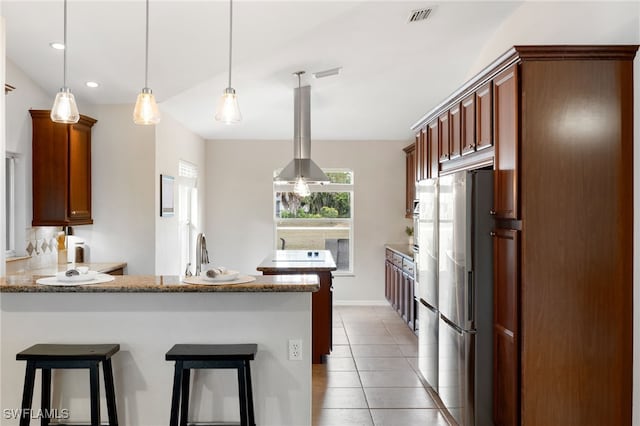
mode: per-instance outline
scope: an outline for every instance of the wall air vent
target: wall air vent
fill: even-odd
[[[427,19],[430,14],[433,10],[429,8],[426,8],[424,9],[413,10],[410,15],[408,19],[408,23],[416,22],[421,21]]]

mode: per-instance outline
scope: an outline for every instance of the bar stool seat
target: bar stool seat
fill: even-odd
[[[255,359],[257,344],[176,344],[166,354],[166,361],[175,361],[175,367],[171,407],[170,426],[188,426],[190,374],[191,369],[237,369],[239,393],[240,421],[240,426],[255,426],[251,376],[250,361]],[[215,423],[204,425],[198,422],[198,426],[208,426],[215,425]]]
[[[118,426],[111,357],[120,350],[120,344],[36,344],[22,351],[16,355],[16,360],[23,360],[27,362],[21,409],[20,426],[30,425],[31,407],[33,397],[36,368],[42,370],[42,396],[41,408],[43,413],[51,412],[51,369],[80,369],[85,368],[89,370],[90,386],[91,426],[100,426],[99,365],[102,361],[104,376],[107,408],[108,412],[109,426]],[[48,426],[51,419],[45,414],[41,419],[41,426]],[[57,426],[64,423],[56,423]]]

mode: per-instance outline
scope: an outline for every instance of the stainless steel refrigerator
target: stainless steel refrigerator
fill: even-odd
[[[438,340],[438,393],[443,403],[461,426],[479,426],[492,425],[492,363],[493,282],[492,239],[490,234],[493,226],[493,219],[490,214],[493,198],[493,180],[491,171],[482,170],[458,173],[438,178],[438,253],[438,307],[439,311]]]
[[[414,212],[414,228],[416,275],[419,326],[418,333],[419,340],[418,353],[418,362],[419,370],[424,378],[434,390],[438,390],[438,326],[439,322],[438,297],[438,185],[437,178],[421,181],[416,185],[417,208]]]

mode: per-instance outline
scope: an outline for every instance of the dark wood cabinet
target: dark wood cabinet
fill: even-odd
[[[494,203],[493,214],[500,219],[518,219],[518,165],[519,161],[518,152],[519,106],[518,75],[518,64],[514,64],[496,76],[493,84],[494,113],[493,117],[495,148],[494,175]]]
[[[405,156],[405,171],[406,177],[405,184],[406,188],[405,205],[405,218],[412,218],[413,212],[413,202],[415,198],[415,184],[418,179],[417,173],[418,169],[417,158],[418,160],[420,151],[416,148],[420,146],[418,137],[415,143],[404,148]]]
[[[460,135],[461,154],[466,155],[474,152],[476,144],[476,111],[475,107],[476,103],[476,96],[475,93],[466,97],[461,103],[461,137]]]
[[[475,148],[477,151],[493,146],[493,85],[490,80],[477,90],[475,95],[476,103],[476,118],[475,122],[476,126],[476,137]]]
[[[633,318],[633,134],[633,62],[638,46],[580,46],[515,46],[427,114],[412,128],[430,127],[458,104],[462,102],[462,158],[450,160],[442,156],[439,166],[442,173],[494,166],[494,294],[493,363],[494,421],[495,425],[628,425],[632,424]],[[475,153],[469,149],[470,119],[465,114],[472,104],[475,95]]]
[[[461,142],[462,138],[461,131],[461,124],[462,118],[461,105],[456,103],[449,111],[449,136],[450,140],[449,145],[449,159],[453,159],[457,158],[461,156]]]
[[[448,111],[438,117],[438,132],[439,152],[439,156],[440,162],[448,161],[450,154],[450,138],[449,117],[449,113]]]
[[[519,313],[519,261],[518,257],[519,249],[519,242],[518,231],[514,230],[496,229],[493,233],[494,271],[494,326],[493,331],[494,365],[493,377],[494,385],[494,421],[497,426],[512,426],[518,424],[519,402],[518,384],[519,380],[519,351],[518,347],[519,333],[518,323]]]
[[[437,178],[439,175],[439,144],[438,123],[437,119],[427,125],[427,137],[429,154],[429,178]]]
[[[385,259],[385,296],[391,305],[398,313],[412,331],[417,331],[417,314],[415,296],[415,265],[412,258],[411,260],[406,253],[401,253],[388,248],[387,247]]]
[[[51,122],[49,110],[30,110],[33,130],[32,145],[32,160],[33,226],[55,226],[93,224],[91,209],[91,128],[98,121],[82,114],[79,122],[75,124],[62,124]]]

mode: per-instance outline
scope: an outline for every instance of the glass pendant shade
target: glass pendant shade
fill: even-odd
[[[50,113],[50,117],[53,122],[60,123],[69,124],[78,123],[80,116],[75,100],[74,96],[67,87],[63,87],[56,95],[53,106]]]
[[[229,87],[224,92],[220,99],[216,110],[215,119],[226,124],[231,124],[239,122],[242,120],[237,97],[235,90]]]
[[[156,102],[151,90],[148,88],[144,88],[141,93],[138,94],[133,114],[133,119],[135,124],[144,125],[153,125],[159,123],[160,119],[160,113]]]
[[[308,185],[306,181],[303,177],[298,177],[294,186],[294,193],[301,197],[305,197],[310,195],[311,193]]]

